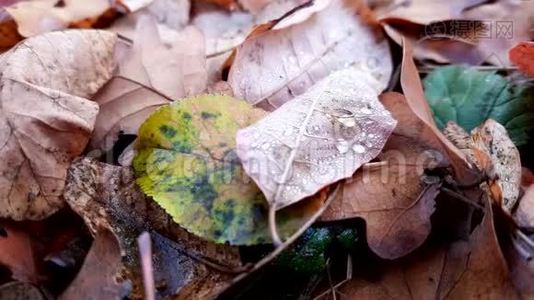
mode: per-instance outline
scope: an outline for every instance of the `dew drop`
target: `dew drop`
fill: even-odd
[[[339,138],[336,144],[336,147],[339,152],[343,154],[347,152],[349,149],[349,144],[346,140],[340,139]]]
[[[366,150],[366,149],[363,145],[359,144],[355,144],[352,146],[352,150],[357,153],[361,153],[360,154],[365,152]]]

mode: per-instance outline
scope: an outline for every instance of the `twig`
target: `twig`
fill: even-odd
[[[155,300],[155,288],[153,268],[152,261],[152,257],[151,240],[149,232],[143,232],[137,239],[141,261],[145,299],[150,300]]]
[[[484,207],[461,194],[442,186],[440,188],[441,191],[446,193],[450,196],[454,197],[454,198],[473,206],[478,209],[483,210],[484,210]]]
[[[262,267],[270,262],[276,257],[290,245],[297,240],[308,227],[312,225],[315,221],[326,209],[335,198],[340,188],[340,184],[337,184],[334,190],[328,197],[322,207],[318,210],[303,225],[289,238],[268,255],[259,261],[253,266],[241,274],[235,277],[232,282],[234,283],[238,282],[252,273],[258,270]]]
[[[334,291],[349,281],[352,280],[353,268],[352,262],[352,258],[350,254],[348,254],[347,257],[347,269],[346,278],[332,287],[331,289],[333,289]],[[330,289],[329,289],[314,298],[313,300],[318,300],[329,293]]]

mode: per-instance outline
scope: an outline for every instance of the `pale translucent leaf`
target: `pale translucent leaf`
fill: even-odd
[[[293,100],[288,102],[255,124],[239,131],[237,135],[237,152],[248,175],[253,178],[265,195],[268,201],[278,209],[282,208],[315,193],[323,187],[344,178],[350,177],[360,166],[378,155],[395,126],[396,122],[378,100],[376,91],[370,85],[376,80],[370,76],[355,69],[348,69],[333,73]]]

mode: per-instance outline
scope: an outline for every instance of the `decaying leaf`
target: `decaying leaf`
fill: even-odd
[[[141,126],[136,147],[138,153],[133,163],[139,185],[146,194],[150,196],[170,214],[176,222],[194,234],[220,243],[227,242],[234,244],[253,244],[270,242],[266,224],[267,203],[261,192],[250,178],[245,174],[235,153],[235,135],[238,129],[248,126],[263,116],[265,112],[253,108],[244,101],[239,101],[227,96],[203,95],[198,97],[185,99],[159,109]],[[320,194],[299,206],[291,208],[280,216],[280,228],[284,237],[292,234],[318,209],[324,200],[324,195]]]
[[[117,139],[120,132],[127,134],[135,134],[143,121],[160,106],[168,103],[172,100],[178,100],[186,96],[198,94],[206,89],[207,76],[206,69],[206,61],[204,55],[204,41],[201,33],[193,27],[189,27],[173,36],[172,42],[168,45],[161,40],[156,24],[152,18],[142,16],[139,20],[133,46],[127,52],[119,64],[118,74],[100,91],[95,100],[100,105],[100,109],[91,141],[91,147],[108,151]]]
[[[95,238],[92,246],[87,255],[82,268],[73,282],[59,298],[60,300],[81,299],[122,299],[129,295],[131,289],[131,285],[128,281],[121,277],[121,270],[122,266],[121,259],[121,250],[119,242],[112,232],[106,229],[101,229]]]
[[[97,235],[102,228],[112,231],[119,240],[120,248],[124,252],[122,261],[125,275],[133,284],[133,290],[130,296],[135,299],[142,298],[142,286],[136,239],[142,231],[150,231],[153,244],[153,264],[156,271],[154,275],[157,283],[162,285],[157,291],[158,296],[165,297],[187,295],[193,289],[201,294],[208,294],[226,286],[231,279],[230,275],[212,269],[193,257],[202,257],[211,262],[230,269],[240,265],[237,250],[226,245],[216,245],[200,239],[188,233],[174,222],[156,203],[142,193],[137,186],[132,169],[109,165],[85,158],[75,161],[69,170],[69,178],[64,197],[74,211],[83,217],[93,235]]]
[[[271,205],[276,209],[281,209],[317,192],[322,188],[341,179],[349,177],[363,164],[371,160],[378,155],[395,126],[396,122],[387,110],[379,103],[376,92],[368,83],[374,79],[356,69],[348,69],[333,73],[312,87],[307,92],[288,102],[255,124],[239,131],[237,135],[237,154],[242,161],[244,170],[254,179]]]
[[[509,58],[512,63],[518,67],[520,71],[534,78],[534,42],[521,42],[509,51]]]
[[[493,119],[504,126],[511,138],[518,147],[528,142],[529,131],[534,130],[534,88],[513,85],[500,75],[490,72],[479,71],[462,66],[447,66],[436,69],[424,79],[425,94],[434,114],[438,127],[443,128],[448,121],[454,121],[466,130],[470,131],[488,119]]]
[[[20,282],[10,282],[0,286],[0,299],[11,300],[21,299],[42,300],[46,299],[42,292],[39,289],[39,288],[31,284]]]
[[[55,32],[28,39],[3,55],[0,63],[2,67],[1,80],[0,155],[3,159],[0,165],[0,217],[9,217],[17,220],[43,218],[51,214],[63,205],[62,195],[67,168],[73,158],[81,154],[87,143],[95,122],[98,106],[94,103],[88,100],[110,77],[114,67],[113,52],[116,36],[107,32],[90,30],[84,31]]]
[[[377,261],[371,266],[373,277],[362,276],[354,279],[340,289],[340,293],[351,299],[390,299],[394,298],[421,299],[519,299],[510,279],[506,264],[496,239],[491,209],[487,208],[484,218],[481,224],[477,226],[467,241],[459,240],[449,245],[444,245],[437,243],[429,243],[422,248],[405,259],[380,265]]]
[[[430,217],[434,211],[434,200],[439,191],[439,180],[424,175],[424,170],[447,166],[449,162],[440,142],[434,131],[418,118],[410,108],[402,95],[395,93],[387,93],[380,96],[382,103],[392,114],[398,124],[378,157],[382,165],[376,168],[360,169],[354,176],[343,183],[339,196],[325,212],[321,218],[323,220],[334,220],[357,217],[361,217],[366,220],[367,241],[371,250],[382,258],[393,259],[406,255],[421,245],[429,234],[431,228]]]
[[[358,11],[339,0],[316,1],[311,6],[304,6],[283,18],[258,26],[238,49],[229,74],[228,80],[233,89],[235,96],[269,110],[273,110],[292,98],[305,92],[310,86],[331,73],[351,66],[372,75],[377,81],[374,87],[378,93],[387,86],[392,70],[389,46],[378,30],[367,22],[365,7]]]

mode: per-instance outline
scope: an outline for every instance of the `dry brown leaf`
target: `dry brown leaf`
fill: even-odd
[[[62,194],[67,169],[72,159],[82,153],[90,137],[99,107],[88,99],[110,78],[114,67],[113,50],[117,36],[107,32],[91,30],[83,31],[70,31],[49,33],[26,40],[1,57],[2,73],[0,131],[0,155],[3,159],[0,169],[0,217],[9,217],[17,220],[26,219],[41,219],[51,214],[63,205]]]
[[[91,147],[95,149],[109,150],[113,145],[118,137],[119,133],[130,134],[136,134],[141,123],[157,108],[174,100],[178,100],[186,96],[198,94],[206,89],[207,77],[204,53],[204,41],[201,33],[195,27],[189,27],[175,35],[172,42],[169,46],[161,40],[155,21],[149,17],[142,17],[139,21],[133,45],[119,62],[119,72],[99,93],[94,99],[100,106],[100,111],[98,115],[93,136],[91,140]]]
[[[129,11],[135,11],[115,21],[108,30],[115,32],[126,38],[133,40],[135,36],[136,27],[141,17],[147,15],[153,17],[156,21],[163,40],[167,41],[169,38],[171,42],[175,31],[183,29],[189,22],[189,15],[191,7],[191,4],[189,0],[153,0],[149,1],[141,0],[141,4],[131,3],[133,4],[125,3],[125,5],[129,7],[134,6]]]
[[[368,84],[375,79],[356,69],[347,69],[332,73],[312,87],[308,91],[282,106],[253,125],[238,131],[236,139],[237,143],[236,150],[246,172],[256,183],[274,209],[280,209],[316,193],[324,187],[341,179],[349,177],[363,164],[373,159],[380,152],[396,123],[387,110],[380,104],[375,90]]]
[[[120,244],[118,240],[111,231],[102,228],[95,237],[93,244],[86,257],[83,265],[77,276],[68,288],[58,298],[62,300],[87,299],[122,299],[129,295],[131,287],[127,280],[121,277],[122,260]]]
[[[230,71],[228,80],[234,91],[235,96],[246,100],[252,104],[271,110],[281,106],[285,102],[305,92],[311,85],[335,71],[349,67],[353,67],[372,75],[377,80],[375,87],[378,93],[387,86],[392,70],[389,46],[375,26],[369,24],[367,12],[363,6],[358,10],[341,0],[324,0],[315,2],[310,6],[303,6],[281,19],[258,26],[238,49]]]
[[[425,123],[428,128],[433,132],[441,145],[440,147],[442,154],[447,156],[455,175],[457,182],[469,185],[479,181],[481,175],[479,171],[474,169],[468,161],[466,155],[457,148],[437,127],[434,120],[432,112],[425,97],[420,77],[414,62],[412,55],[412,45],[404,39],[403,44],[403,55],[400,80],[401,86],[407,102],[411,109],[421,121]]]
[[[73,210],[83,217],[93,235],[97,235],[99,228],[106,228],[114,232],[124,253],[123,261],[127,278],[133,282],[133,291],[130,297],[140,298],[142,294],[141,270],[136,241],[137,236],[145,230],[151,233],[153,243],[155,275],[157,282],[164,286],[157,291],[160,296],[174,296],[179,297],[190,294],[193,290],[200,295],[214,293],[228,284],[231,279],[230,275],[211,268],[197,259],[203,257],[217,264],[230,269],[241,265],[237,249],[224,245],[212,244],[188,233],[178,225],[151,199],[145,196],[136,185],[132,169],[109,165],[85,158],[74,161],[69,171],[69,178],[64,197]]]
[[[512,63],[518,67],[520,71],[529,76],[534,77],[534,42],[522,42],[513,47],[509,52],[509,58]]]
[[[428,244],[421,249],[404,259],[388,263],[380,269],[379,264],[373,265],[374,280],[369,280],[364,277],[355,278],[340,289],[340,294],[346,295],[348,299],[390,299],[394,298],[407,299],[519,299],[510,278],[507,266],[496,238],[491,208],[487,207],[485,216],[481,224],[477,226],[467,241],[459,240],[449,245],[441,245],[436,243]],[[491,205],[486,201],[487,206]]]
[[[336,199],[323,215],[321,220],[333,220],[357,217],[361,217],[366,220],[367,228],[367,238],[370,248],[382,258],[393,259],[406,255],[422,244],[430,232],[430,217],[434,210],[434,199],[438,192],[438,181],[427,178],[423,175],[424,169],[433,169],[437,167],[446,167],[448,163],[447,158],[442,153],[443,149],[438,138],[432,130],[411,110],[403,96],[397,93],[386,93],[380,96],[382,103],[392,114],[398,124],[378,157],[384,164],[380,167],[360,170],[350,179],[345,182],[340,193],[340,197]]]
[[[21,1],[4,8],[15,21],[17,25],[18,31],[22,36],[27,37],[33,36],[47,32],[64,29],[68,27],[72,23],[99,16],[112,7],[109,0],[93,0],[90,5],[82,1],[72,0],[65,0],[61,1],[62,5],[58,5],[58,0],[39,0],[37,1]]]

